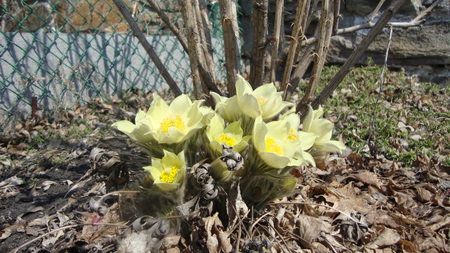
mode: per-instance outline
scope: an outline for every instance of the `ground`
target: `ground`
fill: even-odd
[[[136,195],[136,186],[146,176],[141,167],[149,164],[149,159],[129,138],[109,127],[118,120],[133,119],[137,109],[145,109],[151,101],[151,95],[135,91],[106,100],[98,99],[84,106],[62,112],[53,117],[27,119],[18,123],[13,131],[0,139],[0,252],[139,252],[140,248],[147,250],[160,245],[164,252],[228,251],[234,249],[245,252],[344,252],[450,252],[450,182],[448,89],[418,83],[403,74],[389,74],[383,90],[377,90],[377,79],[358,80],[359,75],[367,75],[368,68],[349,75],[332,99],[324,105],[326,116],[336,124],[336,138],[342,139],[349,148],[342,154],[319,158],[317,168],[301,167],[293,169],[291,173],[297,177],[297,189],[291,196],[274,201],[261,211],[243,213],[227,226],[222,216],[194,217],[171,217],[180,222],[182,227],[190,226],[189,233],[162,230],[165,220],[155,220],[132,210],[143,210],[128,206]],[[232,206],[239,208],[237,201]]]

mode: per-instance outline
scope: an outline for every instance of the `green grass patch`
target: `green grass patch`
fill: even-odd
[[[368,152],[368,141],[370,134],[379,153],[384,155],[387,159],[397,160],[409,166],[416,160],[417,156],[425,154],[432,158],[446,157],[450,156],[450,115],[448,109],[450,105],[449,99],[450,87],[444,88],[432,83],[419,83],[402,72],[386,71],[384,77],[384,84],[380,87],[380,76],[383,69],[378,66],[370,65],[352,69],[330,98],[323,105],[327,117],[335,122],[336,128],[335,136],[341,136],[348,147],[359,153]],[[329,66],[324,68],[320,84],[317,90],[317,95],[340,68],[337,66]],[[307,86],[307,82],[300,84],[300,97],[302,97],[304,88]],[[449,165],[450,161],[447,157],[444,162]]]

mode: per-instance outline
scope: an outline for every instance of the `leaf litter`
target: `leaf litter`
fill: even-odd
[[[68,252],[190,252],[202,250],[206,252],[418,252],[450,252],[450,170],[443,157],[430,158],[424,153],[418,155],[410,166],[388,158],[379,152],[376,156],[350,150],[341,156],[323,157],[316,168],[296,167],[291,173],[297,177],[297,189],[293,195],[270,204],[259,213],[248,208],[241,199],[238,182],[228,194],[226,215],[211,212],[210,208],[195,201],[189,204],[191,209],[196,204],[199,211],[178,217],[160,218],[125,212],[127,201],[138,193],[125,187],[130,184],[145,183],[145,174],[141,168],[150,162],[123,134],[109,130],[109,125],[119,119],[133,118],[140,106],[149,104],[152,96],[136,91],[112,99],[108,102],[99,99],[86,106],[63,112],[51,122],[40,119],[28,119],[18,124],[9,137],[0,138],[0,196],[1,200],[0,215],[0,252]],[[398,131],[408,134],[408,138],[392,138],[389,143],[400,152],[408,149],[410,140],[417,141],[435,134],[425,131],[423,126],[412,121],[406,116],[394,124]],[[434,110],[442,113],[444,121],[448,119],[448,111],[435,100],[440,96],[421,96],[412,93],[411,98],[398,102],[384,100],[384,107],[396,110],[405,110],[405,105],[410,103],[420,110]],[[205,181],[204,192],[212,196],[222,193]],[[188,234],[171,229],[173,223],[191,227]],[[357,123],[359,116],[347,107],[342,110],[349,112],[347,120]],[[436,144],[441,154],[449,154],[448,143]],[[353,90],[349,89],[345,96],[355,98]],[[344,127],[348,123],[341,118],[338,123]],[[331,111],[329,115],[332,119],[336,113]],[[391,96],[400,96],[394,91]],[[53,136],[46,139],[42,136]]]

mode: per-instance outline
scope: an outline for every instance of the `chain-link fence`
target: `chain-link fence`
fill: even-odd
[[[35,98],[41,111],[48,112],[83,103],[100,96],[107,99],[110,95],[135,88],[145,91],[159,91],[169,88],[143,48],[132,34],[127,24],[114,4],[112,0],[1,0],[0,20],[1,24],[0,39],[0,134],[5,131],[7,123],[29,116],[31,111],[31,100]],[[191,92],[191,84],[189,58],[177,40],[166,26],[144,1],[124,0],[150,43],[155,48],[168,71],[184,92]],[[213,36],[213,47],[215,51],[216,76],[219,81],[225,79],[223,69],[223,51],[219,19],[218,7],[210,4]],[[156,1],[176,25],[182,27],[181,9],[177,0]]]

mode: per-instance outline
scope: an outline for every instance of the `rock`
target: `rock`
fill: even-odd
[[[434,82],[446,86],[450,81],[450,75],[448,69],[450,62],[450,45],[448,41],[450,30],[450,1],[442,1],[425,18],[425,22],[420,26],[405,28],[394,28],[388,61],[389,67],[396,69],[404,69],[408,75],[417,74],[420,81]],[[349,27],[362,24],[367,20],[377,5],[379,1],[347,0],[341,4],[339,28]],[[365,29],[355,33],[333,36],[327,63],[340,65],[345,62],[358,44],[365,36],[369,30]],[[370,56],[375,64],[384,64],[385,54],[389,36],[389,29],[386,28],[371,44],[366,52],[356,64],[367,64],[367,60]],[[436,0],[408,0],[394,17],[391,22],[408,22],[412,20],[423,10],[433,4]],[[295,16],[296,1],[286,0],[285,5],[285,30],[290,33]],[[308,30],[310,37],[318,22],[318,17],[315,12],[313,20]],[[269,18],[274,16],[275,8],[269,8]],[[391,1],[387,1],[382,7],[381,11],[385,10]],[[275,6],[275,0],[271,0],[271,6]]]

